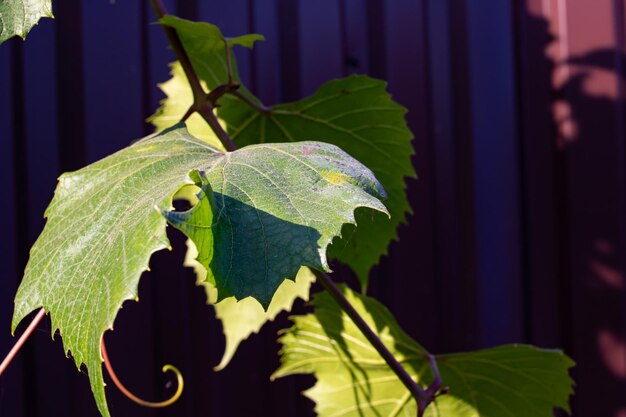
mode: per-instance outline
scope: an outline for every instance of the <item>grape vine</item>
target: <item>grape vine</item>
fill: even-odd
[[[281,365],[272,379],[303,372],[315,375],[318,383],[304,394],[315,402],[318,416],[404,415],[462,417],[504,415],[550,417],[554,408],[568,409],[573,384],[567,372],[574,364],[563,352],[516,345],[450,355],[434,355],[402,331],[389,311],[376,300],[332,281],[328,259],[335,259],[353,268],[365,291],[370,269],[383,255],[410,210],[403,181],[416,175],[410,161],[412,136],[403,117],[406,110],[392,100],[384,82],[360,75],[327,82],[314,95],[296,102],[267,107],[239,80],[233,47],[251,48],[264,37],[255,33],[227,39],[215,25],[184,20],[169,14],[160,0],[150,0],[175,56],[171,80],[160,86],[167,96],[151,120],[157,132],[79,171],[63,174],[46,214],[47,224],[34,246],[17,295],[12,330],[35,309],[40,311],[0,366],[0,376],[41,319],[49,312],[54,329],[62,330],[64,349],[71,351],[77,366],[85,363],[98,409],[108,417],[102,363],[117,387],[134,402],[147,407],[165,407],[178,399],[184,390],[182,376],[171,364],[162,369],[176,373],[179,388],[172,398],[159,402],[144,401],[127,390],[116,376],[103,341],[124,301],[137,299],[137,284],[153,252],[170,247],[164,228],[171,225],[189,237],[186,265],[192,266],[224,326],[228,349],[218,368],[226,367],[239,344],[282,311],[290,310],[296,298],[308,298],[311,283],[316,279],[325,290],[312,296],[313,313],[292,318],[293,326],[281,332]],[[51,16],[50,1],[11,0],[0,4],[0,43],[14,35],[24,36],[40,17]],[[186,199],[192,208],[183,212],[173,210],[173,199]]]

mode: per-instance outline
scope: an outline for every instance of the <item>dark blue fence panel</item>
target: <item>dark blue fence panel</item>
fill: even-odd
[[[426,56],[428,49],[426,17],[427,7],[424,1],[414,2],[396,0],[385,3],[377,23],[385,31],[381,35],[384,43],[378,46],[370,40],[370,69],[388,80],[390,92],[395,100],[407,108],[407,122],[415,137],[413,141],[415,152],[413,159],[419,177],[427,181],[407,180],[407,190],[412,199],[421,194],[430,196],[432,183],[426,179],[432,178],[433,165],[429,163],[432,143],[430,139],[431,120],[425,115],[430,102],[430,87],[424,82],[429,73],[430,60]],[[433,240],[434,232],[432,201],[425,201],[419,205],[413,205],[413,214],[408,217],[408,223],[398,229],[399,241],[393,242],[387,257],[383,259],[380,270],[374,272],[372,285],[398,317],[401,325],[414,336],[419,338],[431,348],[435,348],[439,321],[438,289],[434,284]],[[370,20],[377,14],[375,3],[370,3]],[[416,293],[406,291],[407,279],[411,280]],[[375,27],[370,26],[368,32],[369,37],[378,37]],[[415,315],[430,315],[433,319],[415,320]],[[411,259],[411,273],[407,276],[407,259]],[[414,304],[418,293],[419,307]],[[372,62],[373,59],[383,59],[378,63]]]
[[[509,29],[512,18],[511,4],[495,0],[487,6],[482,2],[469,0],[467,4],[469,51],[469,64],[474,156],[474,182],[477,238],[476,242],[477,270],[479,279],[481,335],[481,345],[486,346],[517,341],[523,339],[522,282],[523,265],[521,247],[519,158],[516,114],[514,61],[513,52],[514,40]]]
[[[279,102],[281,97],[280,66],[280,33],[278,25],[278,0],[264,0],[262,1],[252,1],[249,12],[251,17],[249,31],[262,34],[266,38],[266,42],[261,42],[256,44],[253,54],[253,59],[251,62],[251,80],[250,87],[264,103],[270,105]]]
[[[324,0],[313,2],[304,0],[299,2],[299,15],[300,65],[301,71],[300,76],[301,96],[307,96],[315,92],[322,84],[330,79],[342,77],[343,69],[340,18],[338,2],[333,0]]]

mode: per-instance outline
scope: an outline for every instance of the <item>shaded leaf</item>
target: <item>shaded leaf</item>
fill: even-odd
[[[397,238],[397,228],[411,211],[406,192],[405,177],[416,177],[411,161],[412,149],[411,143],[412,136],[404,119],[405,109],[393,101],[386,91],[386,83],[364,76],[354,75],[343,79],[331,81],[325,84],[313,95],[297,102],[274,106],[269,113],[258,113],[248,107],[224,107],[219,115],[227,124],[232,138],[240,146],[255,143],[313,140],[319,140],[337,145],[372,170],[387,192],[388,198],[386,202],[390,217],[367,210],[359,210],[356,215],[359,228],[347,224],[342,232],[344,239],[335,241],[328,254],[350,266],[357,274],[363,287],[367,286],[369,271],[387,251],[390,242]]]
[[[224,96],[220,102],[222,106],[217,112],[228,127],[228,131],[239,146],[257,143],[306,140],[322,140],[345,149],[373,171],[387,192],[388,198],[386,204],[392,218],[369,211],[357,211],[358,229],[346,224],[343,234],[344,239],[338,240],[330,249],[330,256],[348,264],[357,274],[364,288],[367,284],[369,271],[387,251],[388,244],[397,237],[396,229],[411,211],[406,194],[405,177],[416,177],[411,162],[412,148],[410,143],[412,136],[404,120],[405,109],[394,102],[385,90],[386,86],[384,82],[363,76],[352,76],[341,80],[330,81],[311,97],[297,102],[273,107],[269,113],[259,113],[231,96]],[[188,90],[166,91],[167,96],[158,112],[172,112],[171,122],[178,119],[185,113],[187,107],[176,109],[174,103],[182,101],[192,103],[192,93]],[[199,61],[196,66],[202,79],[213,88],[221,83],[213,74],[211,62]],[[209,126],[200,124],[195,134],[199,136],[212,134]],[[174,74],[171,83],[182,83],[186,82],[181,74]]]
[[[0,3],[0,44],[14,36],[19,36],[24,39],[33,26],[37,24],[40,18],[53,18],[51,0],[2,0]]]
[[[216,315],[221,321],[226,341],[225,352],[216,370],[221,370],[226,367],[234,355],[240,343],[254,333],[258,333],[266,321],[272,321],[283,311],[290,311],[294,302],[298,297],[308,302],[310,286],[315,280],[315,276],[309,268],[301,267],[296,276],[294,281],[288,280],[283,281],[278,288],[266,312],[259,302],[252,298],[247,298],[237,301],[233,296],[217,303],[217,290],[214,285],[206,281],[206,269],[194,259],[198,256],[197,249],[191,240],[187,240],[188,249],[185,259],[185,265],[193,268],[197,275],[199,284],[205,287],[208,297],[208,303],[214,305]]]
[[[143,139],[108,157],[75,172],[62,174],[53,199],[46,212],[47,224],[34,246],[15,300],[13,330],[25,316],[41,306],[51,315],[53,333],[58,328],[62,336],[65,350],[71,351],[77,365],[86,364],[98,407],[103,415],[108,416],[101,367],[100,341],[105,330],[110,329],[124,300],[137,299],[137,286],[141,273],[146,270],[152,252],[169,247],[165,231],[166,220],[161,213],[180,216],[176,225],[182,228],[188,227],[184,213],[170,213],[172,196],[186,184],[201,183],[206,198],[198,202],[192,212],[198,226],[208,220],[197,216],[211,196],[215,196],[214,206],[203,212],[207,218],[216,217],[214,230],[210,218],[203,234],[193,229],[192,238],[203,243],[199,250],[211,249],[205,242],[214,241],[214,258],[223,264],[211,264],[212,277],[222,298],[232,294],[240,297],[257,296],[266,307],[274,291],[285,278],[293,278],[302,264],[326,268],[325,247],[344,221],[353,221],[352,212],[361,203],[384,211],[384,207],[372,194],[379,196],[382,192],[371,172],[336,147],[319,143],[306,143],[251,146],[231,153],[224,153],[189,135],[185,128],[179,127]],[[277,256],[268,245],[262,254],[258,239],[251,239],[262,227],[275,245],[281,246],[281,235],[300,247],[302,255],[285,251]],[[239,266],[228,269],[225,263],[232,259],[227,254],[237,252],[250,264],[261,258],[268,267],[261,276],[255,268]],[[315,218],[301,218],[294,212],[301,204],[285,205],[285,195],[317,209],[305,212]],[[329,175],[339,175],[345,182],[337,185],[325,178]],[[247,240],[257,243],[235,248],[232,243]],[[235,279],[229,274],[240,269],[247,271]],[[289,164],[294,158],[307,162]]]
[[[299,373],[314,374],[318,382],[304,394],[316,403],[316,411],[320,417],[341,416],[409,416],[414,417],[417,413],[416,404],[409,392],[353,323],[327,293],[314,296],[315,313],[293,317],[294,326],[282,335],[281,367],[274,374],[273,379]],[[427,409],[426,416],[465,417],[553,417],[553,407],[569,410],[568,400],[573,390],[568,370],[574,363],[560,351],[540,349],[524,345],[510,345],[472,352],[436,356],[444,386],[449,387],[449,393],[441,396]],[[342,286],[343,293],[414,379],[424,386],[429,384],[432,378],[423,348],[402,331],[389,311],[374,299],[359,295]]]
[[[169,222],[192,239],[199,252],[197,260],[207,269],[207,281],[216,284],[218,291],[218,301],[230,296],[241,299],[251,295],[267,308],[277,288],[285,278],[293,278],[302,265],[328,270],[326,249],[334,237],[340,234],[342,224],[354,222],[354,210],[359,206],[387,212],[378,198],[385,198],[383,189],[369,170],[335,146],[316,142],[300,142],[292,144],[276,144],[254,145],[226,154],[225,158],[210,169],[193,177],[194,182],[201,190],[198,203],[188,212],[163,212]]]

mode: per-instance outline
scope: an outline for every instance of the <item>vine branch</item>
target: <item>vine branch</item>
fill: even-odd
[[[434,378],[432,384],[425,390],[417,383],[383,343],[381,340],[347,299],[332,280],[328,274],[319,271],[315,271],[319,281],[324,288],[335,300],[372,345],[378,352],[392,370],[398,377],[416,400],[418,407],[418,417],[422,417],[426,408],[435,398],[441,386],[441,379],[434,355],[428,354],[426,358],[430,365]]]
[[[194,111],[199,113],[211,128],[224,146],[227,151],[234,151],[236,148],[235,144],[220,124],[217,118],[213,112],[214,107],[212,103],[207,100],[207,94],[204,90],[201,84],[198,76],[192,65],[191,61],[175,29],[161,24],[171,46],[180,62],[192,90],[194,102],[192,106]],[[152,6],[159,20],[168,14],[166,7],[161,0],[150,0]]]

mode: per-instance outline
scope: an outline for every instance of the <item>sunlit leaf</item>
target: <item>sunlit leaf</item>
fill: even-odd
[[[300,373],[313,374],[317,379],[316,385],[304,393],[316,403],[315,410],[320,417],[343,416],[347,417],[382,416],[417,416],[416,404],[406,388],[335,301],[325,292],[314,297],[314,313],[293,318],[294,326],[282,335],[281,367],[274,373],[274,378]],[[560,351],[540,349],[524,345],[510,345],[471,352],[436,356],[444,386],[449,388],[449,393],[438,397],[427,409],[426,417],[552,417],[554,407],[569,411],[568,400],[573,391],[568,370],[574,363]],[[425,357],[426,350],[401,330],[393,316],[377,300],[354,293],[343,286],[343,293],[414,379],[424,387],[432,381],[431,371]]]
[[[53,18],[51,0],[0,0],[0,44],[13,36],[19,36],[24,39],[33,26],[37,24],[40,19],[46,17]]]
[[[384,193],[369,170],[333,145],[311,142],[250,146],[234,152],[222,152],[191,136],[183,126],[147,138],[78,171],[62,175],[53,200],[46,212],[47,224],[34,246],[16,297],[13,328],[33,310],[42,307],[51,315],[53,333],[58,328],[66,350],[70,350],[77,365],[86,364],[97,404],[103,415],[108,416],[101,370],[100,340],[104,331],[110,329],[124,300],[137,299],[137,286],[141,273],[146,270],[152,253],[169,246],[165,231],[166,217],[198,243],[203,264],[211,271],[210,279],[218,288],[218,299],[233,295],[239,298],[253,296],[267,307],[275,291],[285,278],[293,279],[302,264],[326,270],[326,247],[343,223],[355,221],[352,213],[356,207],[363,205],[385,211],[378,198]],[[203,191],[203,196],[189,213],[172,212],[172,196],[186,184],[197,184]],[[341,177],[341,183],[328,180],[329,175]]]

